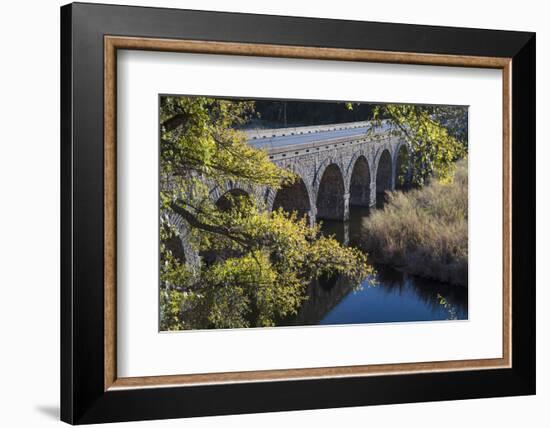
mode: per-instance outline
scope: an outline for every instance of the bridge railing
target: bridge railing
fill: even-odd
[[[372,125],[372,121],[362,121],[358,122],[343,123],[313,126],[293,127],[274,129],[266,129],[248,130],[244,131],[247,136],[248,143],[256,147],[264,149],[271,154],[283,153],[289,151],[311,148],[326,145],[335,145],[347,143],[367,138],[366,131],[364,135],[339,135],[337,131],[361,128],[365,129]],[[389,129],[389,121],[382,121],[382,126],[375,130],[376,135],[386,134]],[[314,138],[300,138],[306,135]],[[291,136],[296,136],[295,141]]]
[[[364,127],[369,125],[371,121],[362,121],[358,122],[338,123],[334,124],[318,125],[295,127],[264,129],[256,129],[244,131],[249,141],[273,138],[284,136],[299,135],[325,132],[330,131],[349,129]]]

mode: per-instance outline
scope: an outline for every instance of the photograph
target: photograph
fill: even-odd
[[[167,331],[448,321],[468,320],[468,106],[411,104],[321,100],[275,99],[175,94],[159,94],[159,331]]]

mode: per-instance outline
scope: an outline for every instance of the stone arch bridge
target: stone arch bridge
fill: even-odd
[[[298,178],[293,184],[277,190],[265,187],[253,187],[244,183],[226,182],[223,188],[212,187],[211,196],[221,209],[231,201],[226,194],[251,196],[264,203],[268,210],[282,208],[286,211],[296,211],[301,215],[307,215],[312,225],[318,219],[324,219],[344,221],[348,220],[350,206],[374,207],[381,202],[386,191],[409,185],[411,174],[408,146],[402,138],[392,135],[387,127],[383,127],[374,134],[367,134],[369,122],[350,123],[254,131],[246,131],[249,144],[267,151],[272,162],[295,173]],[[179,237],[169,244],[172,250],[183,259],[192,264],[200,263],[198,255],[189,243],[189,230],[184,219],[171,212],[167,220],[177,228]]]
[[[348,123],[278,129],[246,131],[249,144],[267,150],[272,162],[295,173],[298,177],[295,183],[277,190],[269,188],[259,188],[253,189],[238,183],[227,183],[226,189],[218,189],[214,197],[222,197],[225,192],[238,193],[246,192],[264,202],[268,210],[280,208],[309,216],[310,220],[325,219],[346,221],[349,217],[349,206],[373,207],[382,200],[386,191],[409,185],[411,173],[409,149],[403,138],[390,133],[388,127],[384,125],[374,133],[367,134],[369,122]]]

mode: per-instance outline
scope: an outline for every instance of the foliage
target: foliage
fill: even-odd
[[[221,186],[229,180],[241,180],[253,185],[279,186],[282,180],[290,180],[292,175],[269,162],[267,154],[248,145],[243,134],[232,127],[243,123],[252,115],[254,106],[252,102],[236,102],[198,97],[162,97],[161,102],[161,172],[163,180],[174,180],[176,185],[183,186],[187,190],[196,187],[196,183],[184,183],[190,178],[196,178],[212,180],[214,185]]]
[[[254,189],[270,187],[276,189],[295,180],[295,175],[270,162],[267,153],[249,146],[244,137],[236,128],[254,116],[254,103],[197,97],[161,97],[161,247],[161,330],[172,330],[206,328],[226,328],[276,325],[278,320],[296,313],[304,299],[307,285],[322,274],[341,274],[357,284],[372,271],[364,254],[357,250],[343,247],[333,239],[322,236],[318,227],[310,226],[305,218],[281,211],[268,212],[253,194]],[[200,256],[197,264],[174,252],[169,242],[180,233],[172,222],[176,215],[184,220],[188,233],[185,238],[192,251]],[[228,184],[248,189],[250,193],[238,192],[224,192]],[[223,204],[215,199],[214,194],[223,194]]]
[[[388,203],[383,210],[376,210],[367,218],[363,220],[361,236],[361,247],[368,252],[375,260],[397,266],[407,272],[456,284],[467,285],[468,257],[468,191],[467,160],[462,160],[457,163],[456,171],[451,182],[432,181],[428,186],[403,193],[398,191],[389,193]]]
[[[465,139],[459,141],[459,136],[464,139],[466,134],[460,134],[460,117],[466,117],[465,113],[457,114],[464,111],[455,107],[439,106],[430,106],[403,104],[387,104],[374,107],[372,131],[382,127],[389,127],[391,132],[404,137],[409,147],[412,174],[411,181],[413,185],[420,186],[426,184],[429,179],[434,176],[443,181],[450,180],[454,171],[455,162],[467,154],[467,143]],[[450,128],[444,125],[448,121]],[[454,130],[452,134],[448,129]]]
[[[371,118],[374,105],[366,103],[357,103],[354,109],[346,109],[346,103],[338,102],[283,100],[278,101],[272,100],[257,100],[255,103],[255,109],[258,115],[249,125],[273,128],[309,125],[318,125],[359,121]]]

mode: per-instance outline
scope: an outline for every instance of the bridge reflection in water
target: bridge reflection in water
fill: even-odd
[[[354,291],[350,283],[342,278],[335,278],[310,284],[308,291],[308,298],[296,316],[283,321],[280,325],[323,325],[425,321],[448,320],[464,320],[468,318],[468,295],[466,287],[455,286],[406,274],[385,266],[377,266],[376,285],[372,287],[372,279],[368,279],[363,282],[361,289]],[[368,214],[368,209],[353,207],[351,211],[350,223],[324,221],[322,230],[328,234],[334,234],[340,242],[353,244],[359,236],[362,218]]]

